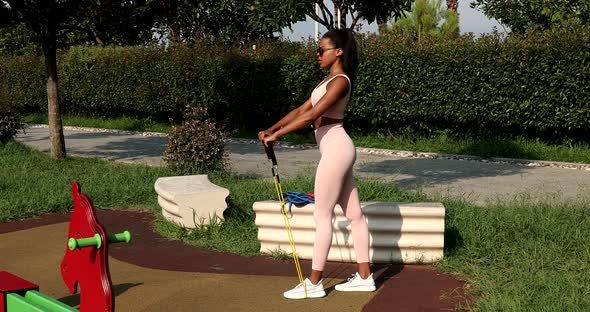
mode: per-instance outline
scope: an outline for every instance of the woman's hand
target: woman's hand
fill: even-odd
[[[278,140],[278,136],[275,134],[271,134],[271,135],[264,137],[262,141],[265,147],[268,147],[272,145]]]
[[[263,143],[265,147],[271,146],[272,144],[278,140],[278,136],[277,135],[272,133],[267,129],[259,132],[258,135],[259,140]]]
[[[265,137],[272,135],[272,134],[268,129],[266,130],[260,131],[258,134],[258,139],[262,142],[263,142]]]

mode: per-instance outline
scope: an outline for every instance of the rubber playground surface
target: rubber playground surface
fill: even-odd
[[[284,299],[281,293],[299,283],[292,261],[281,261],[262,256],[248,257],[203,249],[163,238],[153,231],[154,215],[145,212],[122,210],[96,210],[96,217],[110,234],[128,230],[132,233],[132,241],[128,244],[114,244],[109,246],[109,269],[115,295],[115,306],[117,311],[356,311],[453,311],[458,306],[465,308],[472,299],[465,293],[466,283],[451,275],[438,272],[429,266],[407,265],[375,265],[373,269],[378,289],[372,293],[343,293],[334,290],[334,285],[339,283],[355,272],[355,264],[329,262],[325,270],[324,285],[328,296],[318,299],[292,300]],[[8,271],[40,286],[40,291],[71,306],[78,306],[80,299],[80,294],[70,295],[62,280],[59,270],[59,265],[65,252],[70,214],[59,214],[55,213],[38,218],[0,224],[0,271]],[[308,273],[311,265],[310,261],[302,260],[302,270]]]

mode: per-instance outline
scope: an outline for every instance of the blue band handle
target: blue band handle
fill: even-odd
[[[289,204],[288,208],[289,218],[293,217],[292,216],[291,208],[293,204],[298,205],[304,205],[312,203],[315,203],[315,198],[314,200],[313,194],[307,194],[300,192],[285,192],[286,202],[290,203]]]

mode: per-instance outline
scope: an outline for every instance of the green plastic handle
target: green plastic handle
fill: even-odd
[[[112,234],[108,236],[108,241],[111,243],[121,243],[119,242],[129,243],[131,239],[131,235],[129,231],[125,230],[124,232],[115,234]]]
[[[100,235],[98,233],[93,236],[94,237],[76,239],[71,237],[68,241],[68,246],[71,251],[73,251],[77,248],[81,248],[93,246],[97,248],[101,248],[102,242]],[[126,230],[122,233],[112,234],[108,236],[108,241],[111,243],[118,243],[123,242],[127,243],[131,240],[131,236],[130,232]]]
[[[87,238],[79,238],[81,239],[70,238],[68,241],[68,246],[71,251],[75,250],[76,248],[80,248],[92,246],[96,246],[96,248],[100,248],[102,245],[102,241],[100,236],[97,232],[93,237]]]

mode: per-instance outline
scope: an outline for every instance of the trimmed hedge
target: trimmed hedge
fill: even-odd
[[[555,31],[521,37],[512,36],[504,40],[495,35],[479,38],[463,37],[456,40],[431,39],[415,44],[395,35],[375,36],[360,38],[362,56],[353,97],[347,111],[347,127],[357,133],[378,132],[398,133],[408,131],[423,135],[445,129],[456,135],[476,137],[501,137],[522,136],[550,142],[590,142],[590,29],[581,29],[576,31]],[[214,48],[177,46],[169,49],[129,47],[121,48],[94,48],[78,47],[62,52],[59,58],[61,100],[67,113],[101,117],[130,116],[161,121],[180,121],[185,105],[207,106],[213,118],[226,124],[227,128],[257,130],[268,126],[288,110],[305,101],[324,74],[317,66],[312,45],[280,42],[260,44],[256,51],[225,51]],[[28,112],[46,111],[45,89],[42,59],[31,57],[15,57],[0,59],[0,105],[16,105]]]
[[[169,49],[128,47],[124,48],[73,48],[61,58],[61,93],[66,113],[108,117],[122,115],[153,119],[157,121],[180,120],[183,111],[187,105],[208,107],[211,114],[215,119],[228,124],[229,128],[242,128],[260,125],[260,121],[277,118],[289,108],[295,107],[313,86],[314,81],[322,78],[319,69],[313,69],[313,59],[302,53],[275,55],[271,52],[243,53],[224,53],[214,50],[179,46]]]
[[[358,92],[348,110],[352,125],[361,125],[358,130],[365,131],[402,130],[407,127],[422,134],[447,129],[453,133],[477,137],[490,136],[515,136],[536,137],[549,141],[577,140],[589,142],[590,132],[590,32],[585,32],[584,36],[547,33],[540,37],[529,37],[525,39],[511,38],[504,42],[493,36],[474,41],[469,38],[462,38],[458,40],[431,42],[418,45],[410,44],[398,38],[383,38],[370,44],[371,50],[365,50],[365,57],[360,69],[361,74],[357,82]]]
[[[35,56],[18,56],[20,57],[0,58],[0,108],[16,109],[25,113],[35,111],[47,111],[47,99],[46,78],[43,59]]]

